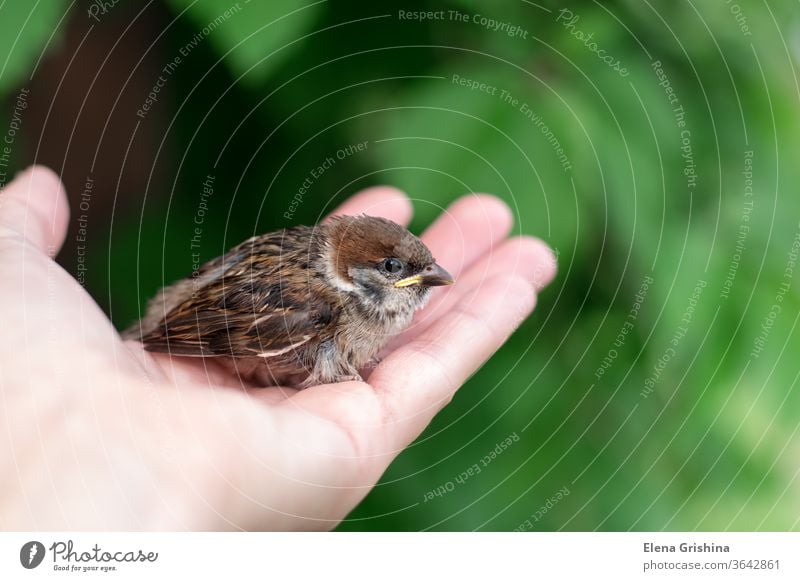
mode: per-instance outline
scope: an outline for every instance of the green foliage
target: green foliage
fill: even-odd
[[[236,76],[241,76],[242,82],[257,83],[265,80],[272,70],[302,45],[303,37],[311,23],[315,20],[320,3],[310,2],[304,5],[290,0],[243,0],[234,3],[229,0],[166,0],[178,14],[187,14],[192,20],[199,34],[207,37]]]
[[[61,23],[67,9],[67,3],[62,0],[46,0],[32,3],[8,1],[0,4],[0,98],[16,87],[31,73],[32,69],[41,57],[46,46],[53,43],[61,33]]]

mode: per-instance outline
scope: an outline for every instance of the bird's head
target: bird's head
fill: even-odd
[[[344,216],[333,218],[327,225],[327,253],[328,271],[335,279],[334,285],[340,290],[355,294],[365,306],[383,311],[412,312],[425,304],[431,287],[453,284],[453,277],[437,263],[424,243],[405,228],[387,219],[362,215],[354,217]]]

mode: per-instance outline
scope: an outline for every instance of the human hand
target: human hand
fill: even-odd
[[[534,307],[536,291],[553,280],[556,259],[541,241],[524,237],[507,239],[513,219],[503,202],[488,196],[468,196],[454,203],[422,236],[439,263],[456,276],[457,284],[437,292],[407,331],[395,339],[365,382],[347,382],[304,389],[250,387],[209,360],[145,352],[137,342],[123,342],[111,323],[82,287],[50,258],[64,242],[69,212],[60,181],[50,170],[34,166],[0,191],[0,392],[0,472],[5,476],[0,496],[0,529],[214,530],[225,529],[330,529],[337,525],[372,488],[393,459],[422,432],[436,413],[450,401],[458,387],[498,348]],[[407,225],[412,213],[409,200],[396,189],[371,188],[351,198],[335,213],[379,215]]]

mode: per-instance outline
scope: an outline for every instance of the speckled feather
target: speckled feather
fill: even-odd
[[[300,226],[251,238],[201,267],[194,276],[166,287],[150,303],[145,317],[124,335],[141,340],[147,350],[182,356],[213,357],[241,376],[262,385],[290,384],[303,386],[359,378],[358,370],[375,356],[391,336],[408,326],[415,310],[425,304],[430,289],[423,285],[395,289],[391,274],[374,275],[379,263],[388,257],[396,257],[407,264],[403,276],[429,270],[435,262],[426,246],[406,229],[381,217],[338,217],[316,227]]]

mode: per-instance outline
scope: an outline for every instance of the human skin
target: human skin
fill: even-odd
[[[512,225],[511,211],[499,200],[487,195],[470,195],[455,202],[421,236],[440,264],[458,278],[455,286],[438,290],[408,331],[395,339],[365,382],[352,381],[304,389],[250,387],[207,360],[148,353],[136,342],[123,342],[108,318],[78,282],[52,260],[66,234],[69,213],[63,187],[54,172],[35,165],[0,191],[0,404],[0,530],[326,530],[335,527],[371,490],[393,459],[418,436],[470,375],[498,348],[533,309],[537,294],[555,275],[555,257],[543,242],[529,237],[507,238]],[[335,213],[379,215],[406,226],[413,212],[407,196],[391,187],[368,188],[345,202]]]

